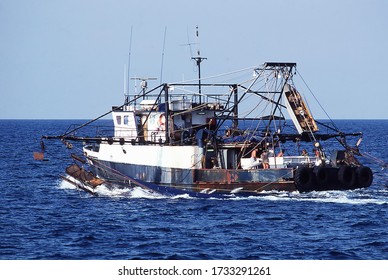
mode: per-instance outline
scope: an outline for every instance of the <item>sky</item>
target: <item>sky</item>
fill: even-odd
[[[124,66],[128,61],[130,48],[130,76],[160,77],[163,56],[163,82],[172,82],[197,77],[188,42],[195,43],[195,26],[199,27],[200,36],[199,44],[191,45],[193,51],[199,47],[202,55],[208,59],[202,65],[201,72],[204,77],[257,65],[267,61],[285,61],[296,62],[298,70],[332,119],[388,119],[388,92],[386,84],[388,73],[388,0],[329,0],[323,1],[301,0],[286,1],[276,0],[206,0],[184,1],[165,0],[161,1],[139,0],[0,0],[0,119],[92,119],[110,110],[112,105],[121,105],[123,101]],[[325,118],[325,114],[317,113],[315,118]],[[150,86],[159,85],[155,80]],[[130,45],[131,27],[132,31],[131,50]]]

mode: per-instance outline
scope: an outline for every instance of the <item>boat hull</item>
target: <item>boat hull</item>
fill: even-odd
[[[130,187],[139,186],[149,190],[169,195],[189,194],[195,196],[237,195],[242,196],[258,195],[270,191],[297,191],[302,192],[336,190],[351,190],[371,186],[373,175],[368,167],[344,167],[340,168],[328,167],[314,167],[300,166],[296,168],[237,170],[213,169],[189,169],[165,168],[143,165],[136,165],[103,161],[92,161],[91,168],[96,175],[110,183],[123,187]]]
[[[215,196],[219,194],[254,195],[270,191],[297,191],[302,192],[336,190],[348,190],[367,187],[371,185],[373,177],[371,170],[366,167],[357,167],[343,166],[333,167],[329,165],[316,166],[311,162],[301,163],[296,165],[280,164],[278,168],[271,165],[269,169],[265,169],[256,167],[251,169],[229,168],[202,168],[201,159],[201,150],[196,146],[129,145],[101,144],[98,149],[85,148],[84,153],[93,173],[108,182],[123,187],[139,186],[143,188],[166,194],[179,194],[188,193],[196,195],[211,195]]]
[[[234,170],[216,169],[187,169],[171,168],[142,165],[137,165],[104,161],[92,161],[91,168],[97,176],[115,184],[123,186],[137,185],[154,190],[176,194],[189,192],[207,194],[229,194],[250,195],[257,194],[264,191],[297,191],[293,179],[293,168],[271,169]]]

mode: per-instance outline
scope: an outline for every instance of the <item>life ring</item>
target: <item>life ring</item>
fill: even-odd
[[[368,167],[364,166],[361,166],[356,169],[356,172],[358,183],[359,186],[364,188],[368,187],[372,184],[373,178],[373,174],[372,170]]]
[[[350,166],[344,166],[341,166],[338,171],[338,179],[340,183],[346,187],[353,186],[355,186],[357,177],[356,178],[356,173],[354,169]]]
[[[314,175],[311,169],[307,167],[298,167],[295,172],[294,180],[296,188],[301,192],[304,192],[311,191],[314,184]]]

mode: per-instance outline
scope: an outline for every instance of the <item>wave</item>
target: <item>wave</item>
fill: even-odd
[[[374,204],[379,205],[388,204],[388,189],[368,189],[366,190],[332,191],[325,191],[304,193],[294,192],[285,192],[279,191],[263,192],[256,196],[243,197],[234,195],[228,195],[224,197],[211,197],[208,199],[221,200],[255,200],[278,201],[295,201],[299,202],[304,201],[323,203],[353,204],[357,205]],[[116,186],[108,186],[103,184],[95,188],[94,194],[101,197],[140,199],[199,199],[186,194],[173,196],[169,196],[147,190],[140,187],[127,188],[123,188]],[[57,186],[61,189],[79,190],[77,187],[67,181],[62,179]]]
[[[127,188],[123,188],[118,186],[114,186],[102,184],[98,186],[94,189],[94,193],[89,195],[91,196],[95,195],[101,197],[121,198],[142,199],[193,199],[187,194],[172,196],[168,196],[155,192],[150,191],[139,187]],[[59,189],[70,190],[74,190],[83,191],[65,179],[61,179],[58,184]],[[69,179],[72,177],[68,176],[65,178]]]
[[[357,190],[353,191],[326,191],[303,193],[295,192],[287,193],[283,192],[275,193],[267,193],[260,196],[252,196],[247,199],[265,200],[280,201],[299,201],[297,202],[305,201],[321,203],[328,203],[349,204],[360,205],[371,204],[375,204],[379,205],[388,204],[388,192],[384,190],[385,196],[380,192],[380,196],[374,191],[362,190],[360,191]]]

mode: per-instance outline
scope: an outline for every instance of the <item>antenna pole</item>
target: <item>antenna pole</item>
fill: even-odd
[[[129,49],[128,58],[128,63],[126,77],[127,84],[126,87],[126,92],[125,89],[125,85],[124,88],[125,101],[126,105],[129,101],[130,87],[130,81],[129,83],[130,77],[130,64],[131,54],[132,38],[133,26],[131,26],[130,39]]]
[[[127,70],[128,72],[128,67],[125,63],[124,66],[124,87],[123,87],[124,89],[125,103],[127,103],[128,95],[128,86],[127,88],[128,82],[128,75]]]
[[[160,83],[164,82],[162,80],[163,69],[164,57],[165,44],[166,38],[167,26],[165,26],[164,35],[163,44],[162,55],[161,66],[160,79]]]
[[[202,57],[201,58],[199,46],[197,50],[197,55],[196,57],[192,57],[192,59],[196,61],[197,66],[198,70],[198,76],[199,98],[199,102],[201,105],[201,99],[202,95],[201,88],[201,70],[200,66],[201,62],[207,59],[208,58]],[[198,26],[196,26],[196,34],[197,42],[200,42],[199,41],[199,35]],[[198,44],[200,43],[196,43]]]

